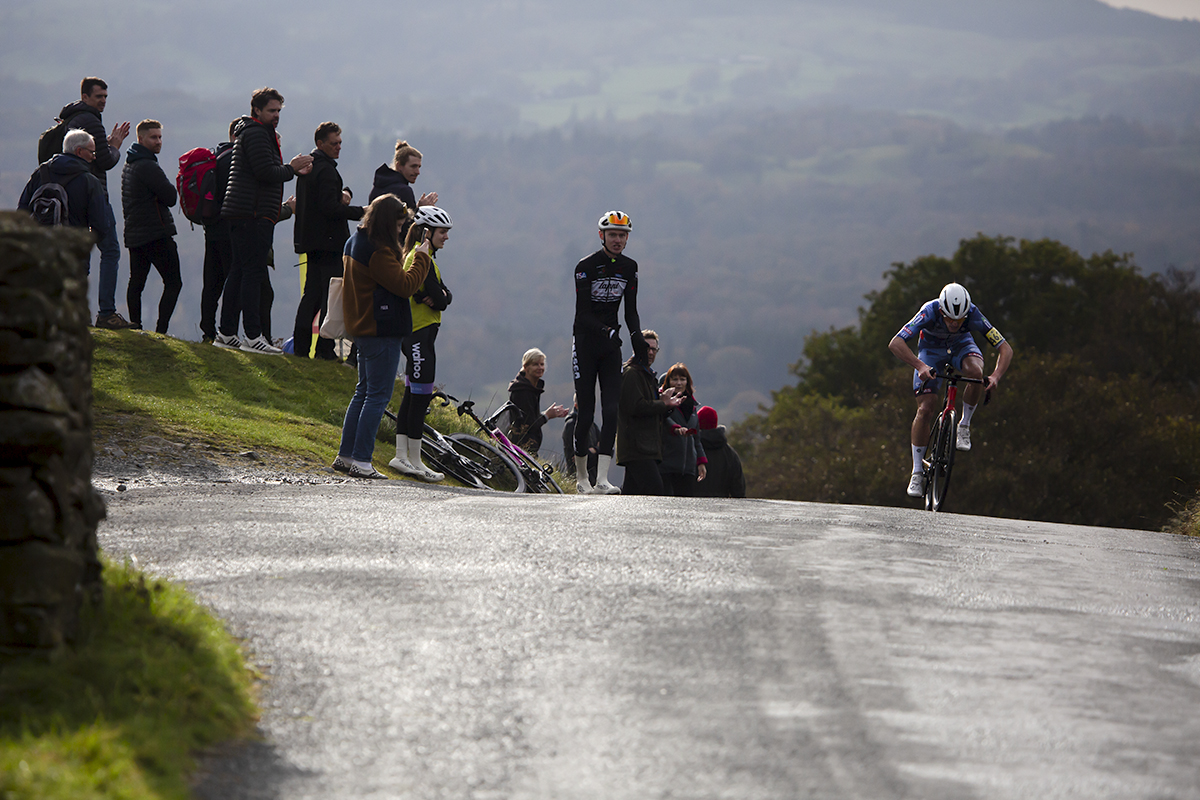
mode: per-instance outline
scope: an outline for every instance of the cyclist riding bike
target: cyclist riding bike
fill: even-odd
[[[907,493],[911,497],[922,497],[924,493],[924,458],[933,419],[938,410],[941,380],[936,376],[950,366],[967,377],[983,379],[984,362],[982,353],[970,334],[979,333],[998,353],[996,367],[988,379],[988,389],[994,389],[1009,367],[1013,356],[1013,349],[972,302],[966,288],[956,282],[944,286],[938,298],[925,303],[920,310],[889,342],[888,350],[914,369],[913,386],[918,408],[911,429],[913,468]],[[983,390],[982,384],[969,384],[964,392],[962,417],[957,429],[957,450],[971,450],[970,424]],[[909,343],[914,337],[918,338],[916,355],[911,351]]]
[[[576,310],[573,328],[573,371],[578,410],[574,446],[578,492],[582,494],[617,494],[620,490],[609,483],[607,478],[616,439],[622,365],[620,327],[617,317],[620,304],[624,301],[624,318],[631,340],[641,339],[641,325],[636,305],[637,289],[637,263],[623,254],[632,227],[630,219],[624,212],[613,210],[601,217],[597,225],[602,248],[582,260],[575,267]],[[587,436],[594,419],[597,380],[600,386],[601,424],[595,487],[589,482],[587,467],[588,447]]]

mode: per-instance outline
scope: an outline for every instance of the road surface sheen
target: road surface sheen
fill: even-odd
[[[138,490],[111,496],[101,544],[114,558],[133,555],[149,570],[184,581],[244,639],[265,675],[261,743],[241,745],[208,764],[196,792],[202,798],[984,798],[1200,798],[1200,541],[1162,534],[1008,521],[905,510],[777,502],[501,495],[384,482],[329,486],[191,486]]]

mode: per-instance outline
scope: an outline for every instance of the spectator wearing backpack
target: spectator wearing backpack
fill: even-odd
[[[213,152],[214,165],[210,173],[213,177],[214,215],[202,218],[205,245],[199,326],[202,332],[203,342],[214,343],[217,334],[216,311],[223,292],[232,257],[232,248],[229,235],[229,221],[221,218],[220,210],[228,181],[234,137],[233,128],[237,121],[230,124],[229,140],[219,144]]]
[[[313,164],[311,172],[300,177],[297,182],[294,234],[295,251],[300,255],[303,272],[303,291],[295,319],[293,337],[295,356],[310,358],[313,320],[319,309],[321,324],[326,317],[330,278],[343,276],[342,252],[350,234],[348,220],[362,220],[364,208],[350,204],[352,198],[336,167],[342,144],[341,128],[333,122],[324,122],[316,128],[314,135],[315,147],[311,153]],[[315,357],[328,360],[337,360],[332,339],[318,338],[315,348]]]
[[[280,217],[283,198],[283,185],[298,174],[306,174],[312,169],[312,156],[299,154],[284,164],[275,131],[283,104],[283,95],[269,87],[254,91],[251,101],[251,115],[240,118],[235,125],[235,139],[231,158],[229,179],[221,209],[221,217],[229,221],[232,258],[223,293],[220,325],[214,344],[220,347],[277,355],[283,353],[264,334],[260,303],[273,243],[274,226]],[[247,337],[244,342],[238,337],[239,320]]]
[[[59,114],[68,131],[78,129],[90,134],[96,146],[95,156],[90,165],[91,172],[101,183],[106,199],[108,199],[107,172],[120,164],[120,149],[130,130],[130,122],[119,122],[108,135],[101,117],[108,98],[108,84],[98,77],[87,77],[81,81],[81,99],[62,108]],[[110,219],[104,229],[109,232],[97,242],[100,253],[97,328],[124,329],[133,325],[116,312],[116,293],[120,255],[120,243],[117,236],[115,214],[109,201],[108,215]]]
[[[182,287],[179,256],[175,241],[176,229],[170,208],[177,203],[177,190],[158,162],[157,157],[162,148],[162,124],[156,120],[146,119],[138,124],[136,130],[137,141],[128,151],[122,174],[122,201],[124,221],[124,242],[130,253],[130,278],[127,293],[127,302],[131,323],[137,328],[142,328],[142,308],[141,297],[152,265],[160,273],[163,285],[155,331],[165,335]]]
[[[90,162],[95,156],[95,144],[91,135],[82,130],[71,130],[64,135],[63,152],[52,157],[33,172],[19,200],[18,209],[32,212],[34,204],[45,205],[52,216],[36,219],[44,224],[65,224],[73,227],[90,228],[99,239],[109,232],[110,219],[107,199],[103,187],[90,169]],[[38,192],[47,183],[56,184],[62,191]],[[46,203],[39,203],[45,197]]]

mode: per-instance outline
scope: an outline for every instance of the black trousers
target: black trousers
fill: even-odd
[[[597,379],[600,386],[601,414],[600,436],[596,451],[601,455],[612,455],[615,442],[620,394],[622,361],[620,346],[611,341],[574,336],[572,356],[575,392],[578,411],[574,442],[575,456],[587,455],[587,434],[593,423],[595,412]]]
[[[203,266],[203,282],[201,296],[201,313],[199,325],[204,336],[208,338],[214,338],[217,332],[216,319],[216,311],[224,289],[232,258],[232,248],[228,232],[228,222],[220,221],[205,226],[205,254]]]
[[[342,253],[330,251],[313,251],[305,254],[306,264],[305,280],[302,295],[295,318],[293,335],[294,351],[297,356],[308,357],[311,347],[313,317],[319,312],[319,324],[323,323],[328,313],[328,294],[331,277],[342,277]],[[336,359],[334,340],[317,337],[316,357],[326,359]]]
[[[127,290],[127,303],[131,321],[140,327],[142,323],[142,305],[141,298],[152,265],[158,272],[164,284],[158,310],[158,316],[155,331],[165,335],[182,288],[178,250],[173,237],[165,237],[145,244],[130,248],[130,278]]]
[[[228,336],[237,335],[239,319],[248,339],[254,339],[263,334],[270,340],[270,314],[263,318],[264,291],[273,298],[269,282],[268,267],[273,241],[274,221],[262,219],[230,220],[230,236],[232,248],[232,262],[227,276],[221,303],[220,332]]]
[[[651,460],[640,460],[623,464],[625,475],[624,482],[621,488],[622,495],[651,495],[660,496],[664,494],[664,488],[663,481],[658,468],[658,462]]]

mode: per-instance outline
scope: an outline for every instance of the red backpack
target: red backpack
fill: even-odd
[[[220,212],[220,203],[215,196],[216,182],[215,168],[216,158],[214,152],[203,147],[193,149],[180,156],[176,183],[181,209],[185,217],[193,223],[203,224],[215,220]]]

